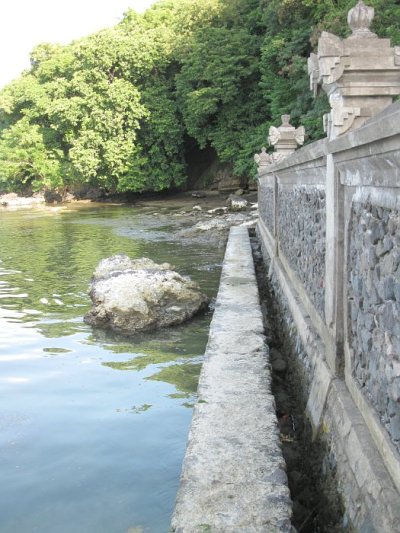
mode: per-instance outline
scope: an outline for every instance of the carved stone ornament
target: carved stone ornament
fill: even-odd
[[[304,126],[299,126],[295,131],[295,140],[297,144],[301,146],[302,145],[304,144],[305,136],[305,130]]]
[[[286,154],[278,152],[274,152],[272,155],[273,164],[274,163],[279,163],[284,160],[287,156]]]
[[[323,32],[318,42],[318,52],[309,56],[308,67],[311,89],[316,96],[319,86],[328,95],[331,108],[330,116],[324,118],[324,126],[329,138],[333,139],[349,131],[360,127],[371,117],[375,115],[392,103],[393,97],[400,94],[400,47],[391,47],[389,39],[378,38],[370,29],[374,16],[374,9],[360,0],[348,13],[348,22],[353,34],[345,40],[331,33]]]
[[[319,68],[318,57],[315,53],[311,53],[307,64],[308,68],[308,72],[310,80],[310,89],[313,93],[313,96],[316,97],[318,93],[320,75],[319,74]]]
[[[259,154],[255,154],[254,157],[255,162],[258,166],[258,171],[259,173],[261,169],[267,168],[266,167],[273,162],[272,161],[271,155],[266,152],[266,148],[262,147],[261,151]]]
[[[323,116],[323,130],[327,135],[330,139],[331,137],[330,131],[331,133],[332,120],[331,113],[325,113]]]
[[[334,128],[337,135],[343,134],[350,130],[356,118],[360,116],[361,112],[361,108],[357,107],[344,106],[342,101],[338,101],[331,99],[330,103],[332,110],[330,114],[330,120],[329,127]]]
[[[374,16],[374,7],[366,6],[362,0],[360,0],[354,8],[349,11],[347,20],[350,27],[352,31],[352,36],[349,38],[377,38],[376,34],[370,31],[370,27],[372,23]]]
[[[280,133],[279,129],[273,126],[272,125],[269,129],[268,144],[271,146],[275,146],[278,142],[280,138]]]
[[[303,125],[296,129],[290,123],[290,115],[282,115],[281,119],[282,121],[281,126],[277,128],[273,126],[270,127],[268,140],[269,144],[275,148],[275,152],[272,155],[273,162],[277,162],[294,152],[298,145],[302,145],[304,142],[305,131]]]
[[[395,66],[400,66],[400,46],[395,46],[394,48],[395,56],[394,58]]]
[[[322,32],[318,45],[318,53],[317,57],[318,65],[318,82],[324,87],[332,84],[342,77],[345,69],[350,64],[345,54],[343,41],[335,35],[328,32]]]

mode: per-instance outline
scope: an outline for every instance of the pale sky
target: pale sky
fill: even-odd
[[[0,0],[0,19],[1,23],[0,38],[0,88],[20,74],[24,69],[29,68],[29,54],[34,46],[43,42],[66,43],[94,32],[103,28],[112,26],[121,20],[123,14],[129,7],[141,13],[156,0]]]

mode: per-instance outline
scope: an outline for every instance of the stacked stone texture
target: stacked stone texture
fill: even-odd
[[[305,348],[302,342],[293,317],[287,300],[274,270],[271,270],[271,274],[268,280],[273,293],[274,306],[268,309],[268,313],[273,313],[273,319],[282,344],[281,350],[291,358],[291,365],[295,366],[295,370],[301,378],[299,381],[299,395],[301,395],[305,406],[309,394],[314,370],[314,365]],[[262,252],[263,261],[267,271],[270,271],[271,261],[268,252],[263,243],[261,235],[257,232],[259,239]],[[267,318],[272,318],[269,314]]]
[[[262,184],[264,185],[260,185],[260,191],[258,196],[259,206],[259,215],[262,220],[272,235],[274,235],[274,190],[271,186]]]
[[[290,189],[280,187],[279,194],[279,220],[280,246],[291,267],[303,283],[312,301],[322,316],[324,316],[324,301],[325,255],[325,228],[326,224],[325,205],[325,192],[323,188],[315,186],[296,186]]]
[[[350,339],[352,351],[352,367],[353,375],[364,392],[376,409],[394,444],[400,449],[400,215],[398,211],[367,204],[354,203],[351,217],[350,238],[349,278],[348,282]]]

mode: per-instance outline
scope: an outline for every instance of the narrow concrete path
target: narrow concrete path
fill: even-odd
[[[279,441],[274,399],[271,393],[271,382],[267,348],[265,342],[251,248],[247,228],[236,227],[231,229],[225,256],[219,290],[198,388],[198,402],[194,410],[178,495],[172,522],[172,531],[177,533],[218,532],[262,532],[269,533],[290,531],[291,504],[284,464]]]

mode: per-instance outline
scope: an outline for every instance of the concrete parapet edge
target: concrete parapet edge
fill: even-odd
[[[291,531],[291,504],[275,411],[275,403],[271,391],[271,377],[268,351],[263,333],[263,325],[250,243],[247,228],[231,228],[224,261],[220,285],[198,388],[198,401],[194,410],[177,498],[171,526],[176,533],[215,532],[227,532],[270,533]]]

